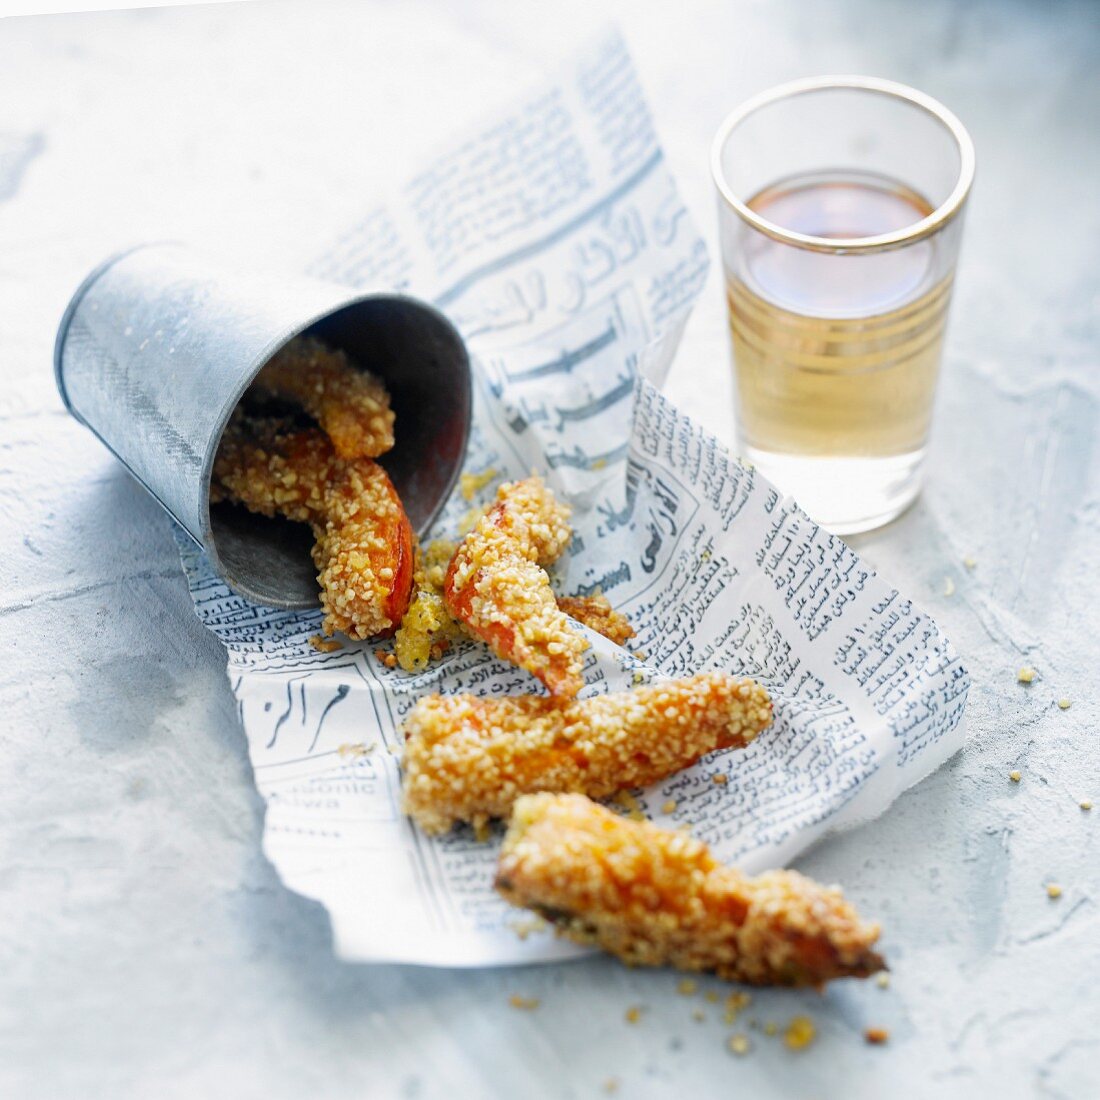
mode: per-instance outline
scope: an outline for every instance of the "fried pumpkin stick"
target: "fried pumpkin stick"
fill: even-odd
[[[211,500],[230,499],[266,516],[278,515],[312,524],[316,541],[313,551],[325,616],[321,627],[327,635],[339,630],[354,640],[392,633],[407,609],[412,585],[413,553],[411,528],[400,501],[384,469],[369,458],[341,460],[323,431],[312,428],[295,430],[279,419],[235,416],[223,436],[214,464]]]
[[[817,986],[839,977],[865,977],[885,967],[882,957],[871,949],[879,937],[879,925],[863,921],[837,888],[825,888],[795,872],[778,870],[751,877],[716,861],[705,844],[682,833],[661,829],[648,822],[628,821],[580,795],[535,794],[517,800],[498,863],[495,887],[510,904],[534,910],[554,924],[561,935],[577,942],[602,948],[630,965],[668,966],[758,985]]]
[[[711,751],[745,746],[772,721],[772,706],[765,690],[756,682],[715,672],[576,701],[565,701],[530,695],[493,698],[430,695],[420,699],[406,718],[403,766],[404,811],[427,833],[443,833],[457,822],[469,822],[479,829],[491,818],[507,816],[518,796],[539,791],[580,792],[600,799],[624,788],[649,785],[690,765]]]
[[[341,459],[350,459],[379,456],[394,446],[394,416],[386,389],[377,377],[353,364],[344,351],[330,348],[320,341],[309,337],[300,337],[291,341],[264,366],[252,383],[256,391],[297,403],[320,424]]]
[[[475,635],[487,643],[496,655],[527,670],[544,683],[553,696],[573,698],[582,686],[582,655],[588,644],[581,634],[572,629],[565,614],[558,607],[544,567],[558,558],[571,538],[568,507],[557,501],[538,476],[500,486],[495,501],[460,544],[447,571],[444,594],[447,609]]]

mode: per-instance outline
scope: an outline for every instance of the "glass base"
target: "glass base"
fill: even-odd
[[[878,458],[838,458],[786,454],[745,447],[743,455],[783,492],[789,494],[819,524],[834,534],[854,534],[875,529],[894,519],[915,500],[921,490],[923,462],[927,448],[904,454]]]

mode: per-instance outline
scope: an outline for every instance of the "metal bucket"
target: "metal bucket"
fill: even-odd
[[[317,281],[227,268],[179,244],[152,244],[123,252],[96,268],[79,287],[64,313],[54,349],[57,386],[70,413],[89,427],[182,527],[204,548],[214,569],[234,591],[259,603],[291,610],[318,605],[318,587],[310,554],[311,534],[305,525],[253,515],[236,505],[210,505],[211,472],[217,447],[231,413],[260,368],[292,337],[309,333],[341,349],[385,381],[396,415],[396,447],[381,459],[402,499],[414,531],[424,534],[446,502],[459,475],[469,436],[472,397],[469,361],[463,341],[451,323],[430,305],[402,295],[361,293]]]

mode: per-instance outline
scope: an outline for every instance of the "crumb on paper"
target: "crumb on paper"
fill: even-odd
[[[1087,799],[1080,801],[1079,805],[1081,810],[1086,811],[1091,811],[1093,805],[1091,800]]]
[[[762,1028],[766,1036],[774,1036],[778,1033],[779,1025],[773,1021],[767,1021]]]
[[[634,685],[637,686],[641,685],[645,683],[645,676],[641,671],[635,670],[632,679]]]
[[[548,928],[548,924],[544,918],[536,916],[528,920],[524,920],[511,922],[509,926],[521,941],[525,941],[530,935],[543,932]]]
[[[785,1029],[784,1042],[787,1047],[792,1050],[802,1050],[809,1046],[816,1038],[816,1028],[811,1018],[804,1015],[799,1015],[792,1018]]]
[[[1022,666],[1017,673],[1017,682],[1024,684],[1029,684],[1033,682],[1036,674],[1034,669],[1029,666]]]
[[[374,657],[388,669],[395,669],[397,666],[397,658],[392,652],[388,653],[382,649],[378,649],[374,651]]]
[[[512,994],[509,998],[509,1002],[510,1006],[518,1010],[525,1011],[532,1011],[536,1009],[540,1006],[540,999],[536,997],[526,997],[519,994]]]
[[[944,578],[943,591],[944,597],[950,597],[954,595],[956,588],[954,581],[949,575]]]
[[[663,814],[670,815],[676,811],[677,807],[677,801],[670,799],[664,802],[661,808]]]
[[[1049,883],[1046,887],[1046,891],[1049,898],[1053,899],[1057,899],[1061,897],[1063,892],[1061,886],[1055,883]]]
[[[613,797],[614,802],[627,811],[627,815],[631,820],[640,821],[646,820],[641,804],[635,796],[628,790],[623,789],[616,793]]]
[[[337,751],[341,757],[349,757],[355,759],[363,758],[371,754],[376,747],[375,743],[368,744],[360,742],[361,743],[345,743],[340,745]]]
[[[698,984],[696,980],[689,978],[683,978],[678,982],[677,991],[680,995],[689,996],[694,996],[698,990]]]
[[[751,1043],[749,1037],[743,1034],[736,1034],[731,1036],[728,1042],[728,1046],[731,1052],[738,1056],[743,1056],[749,1053],[751,1049]]]
[[[309,638],[309,644],[317,651],[323,653],[329,653],[334,652],[343,648],[343,643],[335,638],[326,638],[320,634],[315,634]]]
[[[478,814],[473,817],[472,824],[476,840],[480,843],[487,843],[491,838],[492,833],[488,816],[484,814]]]
[[[712,783],[719,785],[728,785],[728,775],[722,773],[712,775]]]
[[[1071,707],[1072,703],[1070,699],[1062,697],[1057,702],[1057,706],[1062,710],[1067,710]]]
[[[619,1079],[612,1077],[605,1080],[602,1086],[605,1093],[610,1095],[616,1093],[620,1086]]]
[[[474,496],[496,478],[498,473],[495,468],[490,467],[480,473],[463,473],[460,478],[460,489],[463,499],[469,502],[473,500]]]
[[[1018,783],[1021,781],[1022,775],[1019,770],[1014,770],[1009,773],[1009,777],[1010,781],[1014,783]]]
[[[707,990],[704,994],[705,1000],[710,1003],[718,1003],[719,999],[719,994],[713,990]]]
[[[625,646],[628,640],[635,636],[635,631],[626,616],[613,608],[605,596],[598,591],[588,595],[568,596],[558,596],[556,600],[558,609],[578,622],[618,645]]]
[[[864,1036],[865,1040],[868,1044],[877,1045],[885,1044],[889,1038],[889,1031],[881,1027],[867,1027],[864,1032]]]
[[[692,1019],[696,1022],[704,1022],[706,1018],[706,1014],[701,1008],[697,1008],[692,1011]]]
[[[628,1008],[625,1014],[625,1019],[627,1023],[633,1025],[638,1023],[641,1019],[644,1010],[643,1006],[634,1005]]]
[[[968,555],[963,558],[963,566],[969,571],[973,571],[976,567],[978,563],[974,557]]]
[[[485,512],[485,508],[473,507],[466,512],[459,520],[457,525],[459,534],[463,536],[471,532]]]
[[[637,650],[632,652],[632,656],[639,661],[644,662],[648,659],[648,653],[643,650]]]
[[[890,974],[884,971],[878,974],[876,978],[876,983],[879,988],[884,989],[888,988],[890,984]]]
[[[700,557],[703,562],[706,562],[710,560],[712,556],[712,553],[710,549],[705,549],[701,552]]]

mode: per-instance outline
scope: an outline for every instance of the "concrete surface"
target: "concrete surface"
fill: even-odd
[[[1096,7],[1083,3],[851,0],[830,4],[687,1],[664,6],[562,0],[554,5],[384,3],[244,5],[0,22],[0,1021],[0,1095],[16,1097],[597,1097],[612,1077],[621,1096],[913,1097],[1091,1097],[1100,1091],[1097,821],[1079,802],[1100,797],[1100,677],[1096,676],[1100,482],[1097,459],[1100,133]],[[101,255],[133,239],[184,236],[275,263],[308,252],[451,129],[479,116],[609,18],[623,23],[684,197],[714,241],[707,144],[723,113],[750,93],[787,77],[831,71],[861,71],[908,81],[945,100],[971,128],[979,155],[927,492],[907,516],[856,543],[882,572],[936,614],[973,671],[968,749],[877,822],[819,848],[801,868],[842,885],[864,910],[883,919],[892,986],[840,985],[824,994],[761,993],[733,1029],[707,1001],[677,996],[674,974],[630,972],[607,960],[477,973],[338,965],[323,912],[281,888],[259,849],[260,817],[218,645],[195,621],[165,517],[90,436],[63,413],[50,376],[53,331],[71,288]],[[714,272],[670,377],[670,395],[720,435],[732,432],[731,394],[720,282]],[[814,1017],[818,1040],[799,1054],[746,1025],[799,1014]],[[754,1049],[738,1058],[725,1047],[732,1030],[746,1030]],[[868,1024],[890,1029],[889,1044],[873,1049],[860,1036]],[[534,1012],[508,1007],[512,993],[541,999]],[[1015,682],[1022,664],[1038,671],[1030,687]],[[623,1019],[629,1005],[646,1006],[637,1025]]]

